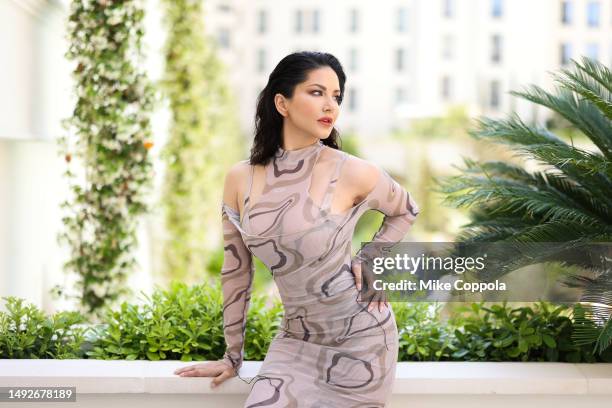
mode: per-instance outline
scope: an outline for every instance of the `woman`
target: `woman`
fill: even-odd
[[[386,215],[372,242],[398,242],[405,236],[419,211],[409,194],[381,168],[339,150],[337,143],[338,133],[333,127],[338,117],[346,78],[339,61],[329,53],[299,52],[285,56],[271,74],[268,83],[259,95],[256,114],[256,133],[250,159],[237,164],[226,175],[222,207],[225,247],[222,281],[224,300],[224,332],[227,348],[223,360],[194,365],[175,371],[182,376],[213,376],[212,387],[237,374],[242,364],[245,327],[254,270],[251,255],[257,256],[268,266],[278,287],[285,311],[280,330],[273,340],[244,407],[383,407],[392,389],[398,350],[398,335],[393,311],[385,301],[359,301],[363,249],[351,260],[351,240],[357,219],[368,209],[378,210]]]

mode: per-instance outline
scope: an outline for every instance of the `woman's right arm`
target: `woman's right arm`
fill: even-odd
[[[234,368],[237,374],[242,364],[243,359],[247,314],[249,307],[254,270],[252,255],[243,240],[240,232],[230,218],[225,207],[229,206],[238,213],[238,195],[237,186],[244,185],[244,163],[231,168],[225,179],[223,199],[225,206],[222,204],[222,220],[224,243],[224,258],[221,273],[221,278],[223,297],[223,326],[226,348],[222,361]]]

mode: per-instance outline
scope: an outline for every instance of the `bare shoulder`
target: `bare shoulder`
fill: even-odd
[[[230,179],[230,181],[236,181],[245,180],[250,170],[250,166],[248,160],[241,160],[230,167],[228,171],[226,176],[226,180]]]
[[[357,193],[358,197],[362,198],[368,195],[374,188],[379,179],[380,174],[380,170],[377,165],[360,158],[347,153],[347,159],[345,165],[346,174],[351,176],[347,178],[351,186]]]
[[[241,197],[243,193],[240,188],[245,184],[250,171],[250,166],[248,160],[243,160],[236,163],[229,168],[226,174],[225,178],[223,194],[223,201],[236,210],[239,197]]]

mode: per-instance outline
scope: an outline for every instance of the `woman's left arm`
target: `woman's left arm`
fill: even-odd
[[[376,210],[384,214],[384,218],[378,230],[369,243],[363,246],[352,259],[351,265],[357,279],[357,288],[361,290],[361,263],[370,259],[377,253],[376,248],[381,246],[376,243],[393,243],[401,241],[412,227],[420,210],[412,195],[408,192],[383,169],[375,165],[370,174],[372,178],[376,177],[376,183],[366,197],[366,209]]]
[[[378,176],[377,181],[374,187],[368,195],[366,204],[367,208],[379,211],[385,215],[380,227],[371,241],[384,242],[397,242],[401,241],[412,226],[420,210],[412,195],[408,192],[383,169],[376,165]]]

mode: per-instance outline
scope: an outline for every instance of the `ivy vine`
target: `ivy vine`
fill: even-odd
[[[166,239],[159,262],[162,268],[161,275],[168,282],[176,280],[194,283],[200,281],[208,270],[212,269],[222,236],[220,209],[224,176],[229,166],[240,158],[240,132],[236,117],[235,103],[224,78],[225,67],[217,57],[215,42],[205,34],[202,0],[163,0],[164,20],[167,31],[165,46],[165,73],[160,85],[167,99],[171,115],[168,140],[160,155],[166,165],[161,197],[164,210]]]
[[[58,138],[59,149],[67,164],[66,176],[69,183],[71,195],[61,206],[67,214],[62,218],[65,228],[58,236],[58,241],[69,246],[70,258],[64,265],[65,270],[75,272],[77,276],[76,295],[67,294],[58,285],[54,289],[55,294],[79,299],[82,313],[99,318],[103,306],[112,305],[131,292],[126,286],[126,279],[136,264],[132,251],[137,243],[136,230],[138,217],[150,210],[146,201],[152,183],[153,169],[148,152],[152,145],[150,123],[150,113],[153,108],[155,93],[142,69],[143,5],[140,0],[72,0],[70,7],[68,30],[69,48],[65,56],[76,65],[73,74],[76,103],[72,116],[63,122],[67,133]],[[72,169],[78,159],[78,169]]]

